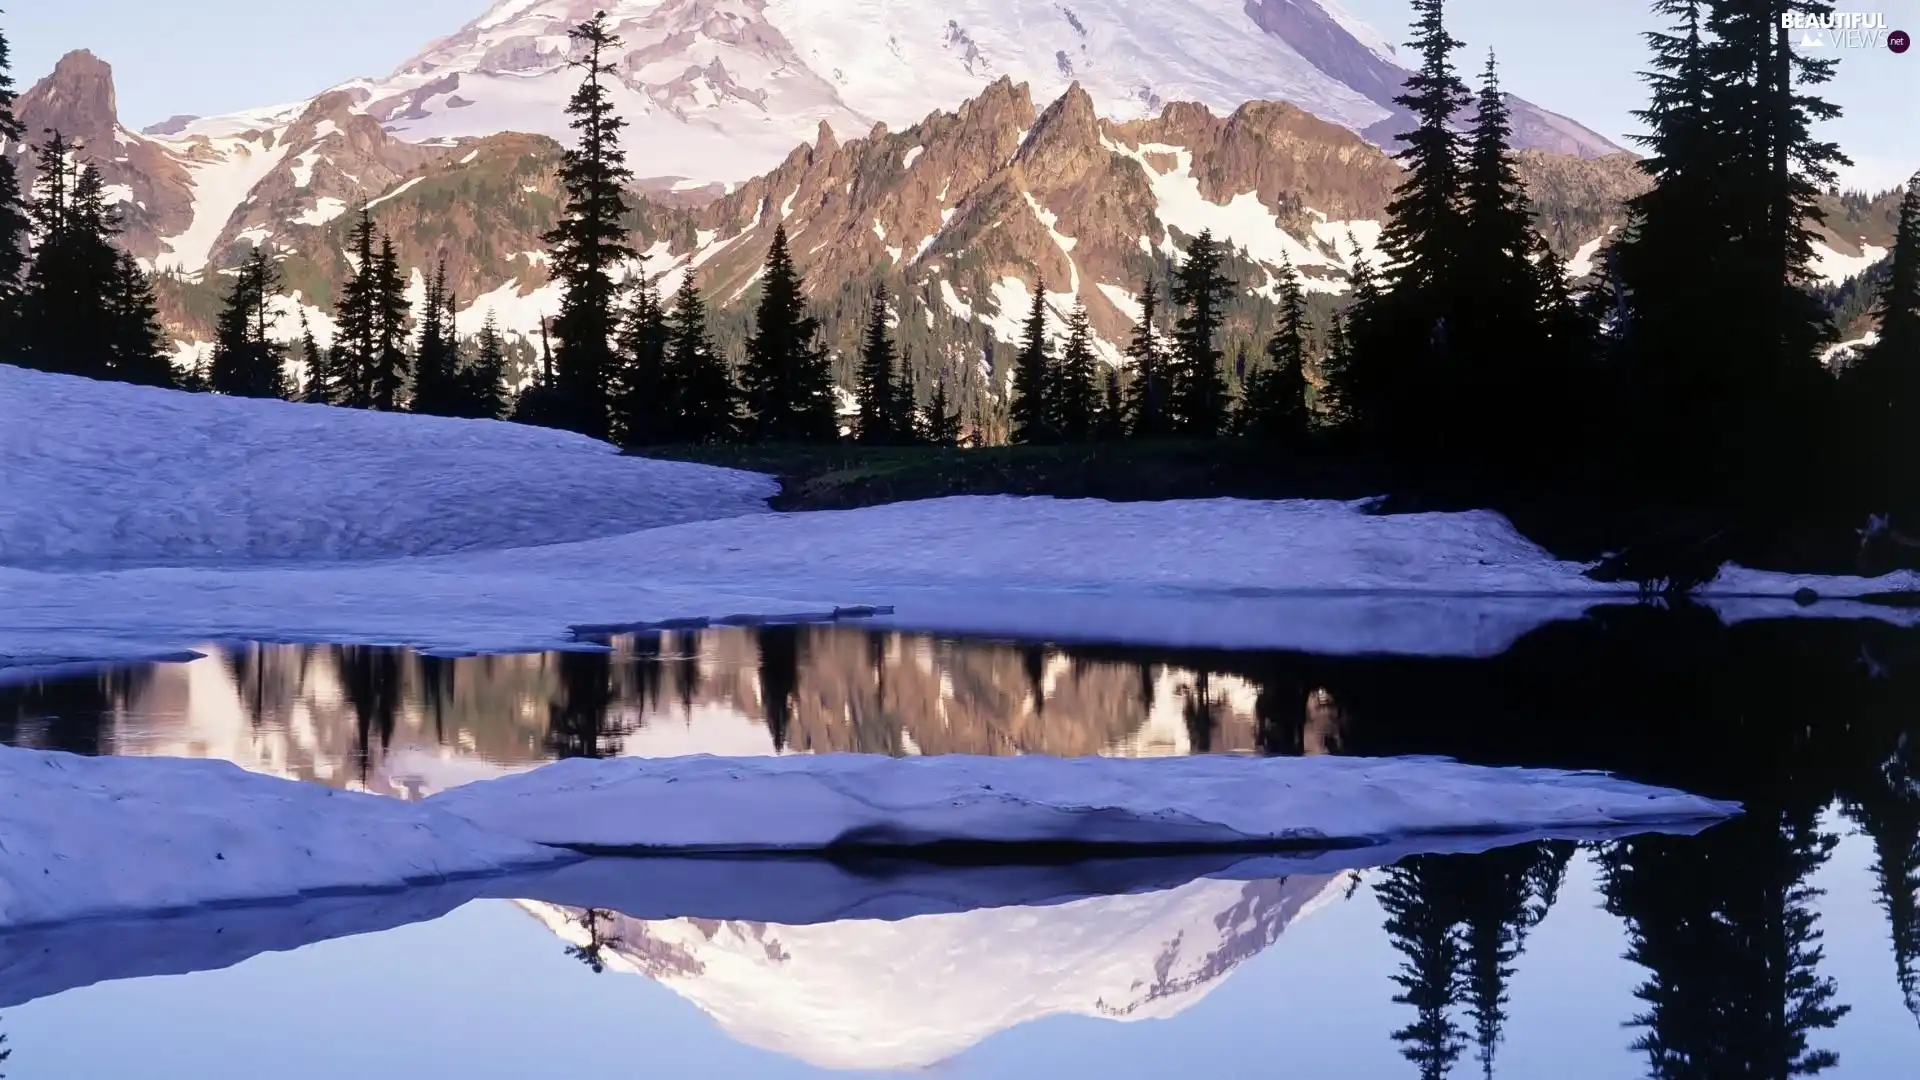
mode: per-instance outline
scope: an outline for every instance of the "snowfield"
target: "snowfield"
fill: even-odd
[[[1435,760],[1209,757],[1153,759],[940,756],[897,759],[867,755],[812,755],[763,759],[706,757],[564,761],[516,775],[451,789],[423,803],[506,835],[553,846],[622,853],[790,853],[907,849],[944,844],[1019,844],[1352,847],[1423,836],[1698,823],[1734,815],[1739,806],[1589,773],[1480,767]]]
[[[377,559],[555,543],[698,519],[760,512],[778,485],[758,475],[693,465],[620,457],[612,447],[577,435],[531,427],[195,395],[52,375],[0,365],[0,565],[233,563],[239,561]]]
[[[1632,594],[1585,578],[1582,565],[1555,560],[1492,512],[1378,516],[1359,503],[1210,501],[1121,504],[1013,497],[952,498],[841,512],[771,514],[764,504],[777,482],[755,474],[619,456],[610,446],[563,433],[493,422],[448,420],[176,393],[0,368],[0,590],[8,614],[0,630],[0,678],[68,662],[176,656],[200,641],[253,640],[406,645],[448,653],[583,647],[575,628],[633,628],[672,620],[826,618],[842,607],[891,608],[876,621],[898,629],[1233,648],[1286,648],[1333,653],[1497,654],[1532,628]],[[1730,569],[1708,593],[1726,618],[1815,615],[1904,619],[1912,613],[1841,601],[1798,609],[1789,598],[1804,585],[1830,600],[1916,586],[1910,573],[1877,580],[1807,578]]]
[[[199,760],[91,758],[0,748],[0,929],[284,899],[329,892],[398,889],[414,884],[554,864],[554,850],[486,831],[437,809],[248,773],[231,763]]]

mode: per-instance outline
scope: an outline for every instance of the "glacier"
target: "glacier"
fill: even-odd
[[[1709,823],[1738,813],[1738,805],[1594,774],[1542,769],[1501,769],[1424,759],[1194,757],[1153,759],[940,756],[897,759],[868,755],[830,754],[774,758],[571,759],[519,774],[453,788],[422,803],[518,839],[588,852],[634,854],[897,852],[943,853],[1064,847],[1083,852],[1361,847],[1414,837],[1509,833],[1530,828],[1577,829]]]
[[[274,901],[346,891],[397,890],[415,884],[554,864],[564,857],[550,848],[494,833],[433,808],[253,774],[225,761],[94,758],[0,747],[0,929]]]
[[[0,366],[0,598],[0,679],[76,662],[176,657],[201,641],[245,640],[388,644],[452,653],[591,648],[602,634],[685,620],[823,620],[853,610],[890,629],[1231,648],[1288,648],[1329,653],[1496,655],[1530,629],[1633,594],[1583,577],[1584,565],[1554,559],[1493,512],[1378,515],[1364,502],[1218,500],[1122,504],[1045,498],[961,497],[832,512],[772,514],[765,504],[778,482],[764,475],[632,457],[576,435],[499,422],[446,420],[131,387]],[[1912,573],[1876,579],[1804,577],[1729,568],[1705,596],[1728,619],[1797,615],[1911,620],[1915,614],[1845,598],[1916,587]],[[1809,587],[1828,600],[1802,608],[1791,597]]]

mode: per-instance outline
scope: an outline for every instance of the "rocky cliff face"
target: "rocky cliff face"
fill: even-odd
[[[879,123],[850,138],[826,123],[771,170],[716,194],[656,183],[636,189],[633,225],[644,271],[670,290],[691,272],[713,300],[722,340],[737,345],[762,259],[776,226],[785,225],[832,344],[849,355],[873,289],[889,288],[903,341],[922,369],[991,374],[1037,287],[1059,315],[1085,303],[1110,361],[1132,328],[1141,281],[1166,272],[1193,236],[1208,228],[1235,251],[1231,269],[1254,293],[1233,315],[1236,340],[1254,345],[1266,334],[1273,277],[1283,260],[1299,268],[1312,292],[1342,293],[1354,245],[1371,254],[1400,169],[1384,152],[1345,128],[1282,102],[1249,102],[1223,116],[1201,105],[1177,101],[1135,120],[1105,118],[1078,83],[1054,100],[1037,104],[1027,86],[1002,77],[952,111],[937,111],[899,132]],[[507,331],[531,340],[558,305],[541,238],[559,215],[558,145],[541,136],[505,134],[433,144],[403,142],[367,111],[357,91],[330,93],[282,114],[192,122],[169,136],[130,133],[116,120],[110,68],[87,54],[74,54],[22,99],[29,125],[69,132],[115,185],[129,249],[166,274],[161,289],[168,326],[184,344],[208,341],[225,276],[258,245],[273,252],[284,280],[278,334],[291,340],[304,313],[324,343],[336,288],[351,270],[344,245],[362,201],[420,276],[445,256],[468,333],[491,311]],[[1626,155],[1594,160],[1528,151],[1522,163],[1556,247],[1569,257],[1620,222],[1620,203],[1641,181]]]

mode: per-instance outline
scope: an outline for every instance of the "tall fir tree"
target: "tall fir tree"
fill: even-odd
[[[208,376],[209,390],[230,396],[260,398],[288,398],[283,347],[269,336],[272,318],[268,304],[278,289],[278,275],[263,251],[258,248],[240,270],[216,322],[215,343]]]
[[[427,280],[413,368],[414,380],[410,407],[413,412],[445,416],[458,415],[462,405],[457,373],[459,361],[457,331],[454,320],[454,300],[448,287],[446,258],[442,255],[432,276]]]
[[[1460,138],[1453,121],[1471,99],[1456,71],[1451,55],[1464,44],[1450,34],[1445,23],[1445,0],[1414,0],[1413,40],[1407,44],[1421,61],[1393,101],[1411,113],[1416,127],[1397,136],[1405,144],[1395,155],[1406,168],[1405,176],[1388,207],[1389,219],[1380,241],[1387,256],[1390,288],[1402,297],[1437,298],[1447,283],[1453,258],[1462,240]]]
[[[919,389],[911,355],[902,353],[895,389],[892,399],[894,412],[890,424],[893,434],[893,442],[899,445],[910,445],[924,442],[926,434],[919,400]]]
[[[460,414],[471,418],[499,419],[507,412],[507,360],[505,347],[494,312],[489,310],[475,339],[473,360],[460,374],[462,410]]]
[[[680,435],[687,442],[703,444],[733,441],[739,437],[741,421],[739,393],[731,369],[713,341],[708,325],[706,304],[690,274],[684,275],[668,320],[669,342],[669,368],[677,385]]]
[[[391,235],[382,234],[376,259],[375,286],[375,321],[376,343],[370,408],[381,411],[398,411],[403,407],[410,382],[412,362],[408,352],[408,321],[411,304],[406,295],[408,283],[401,273]]]
[[[302,311],[299,317],[300,338],[298,346],[303,373],[298,387],[289,384],[289,390],[297,392],[297,399],[307,403],[320,404],[329,403],[330,389],[327,383],[330,373],[326,354],[317,342],[306,314]]]
[[[40,183],[32,206],[35,227],[33,259],[17,298],[18,320],[11,338],[19,362],[42,370],[161,386],[175,385],[174,374],[160,343],[157,311],[150,282],[131,257],[115,244],[120,224],[105,200],[105,186],[96,166],[78,163],[79,149],[55,132],[39,150]]]
[[[1011,385],[1011,439],[1017,443],[1049,443],[1057,441],[1060,435],[1053,425],[1055,410],[1047,398],[1054,381],[1054,366],[1048,332],[1045,280],[1037,281],[1029,311],[1023,325],[1022,338],[1014,363]]]
[[[14,111],[15,93],[11,74],[9,45],[4,33],[0,30],[0,147],[5,149],[0,154],[0,342],[11,342],[14,336],[10,321],[16,312],[22,279],[25,269],[31,226],[27,211],[21,178],[12,151],[25,140],[24,128]],[[0,343],[0,353],[6,353],[7,346]]]
[[[1127,431],[1134,438],[1161,438],[1173,433],[1172,380],[1165,348],[1159,337],[1159,288],[1150,276],[1143,284],[1140,302],[1141,314],[1126,350],[1126,356],[1133,378],[1130,397],[1127,403]]]
[[[1224,432],[1230,406],[1219,338],[1225,321],[1225,305],[1232,296],[1234,285],[1223,273],[1223,252],[1209,230],[1204,230],[1190,243],[1185,259],[1175,276],[1171,299],[1180,309],[1174,332],[1173,412],[1177,433],[1208,439]]]
[[[1309,323],[1299,275],[1289,260],[1284,260],[1279,281],[1279,323],[1266,348],[1266,363],[1252,372],[1243,395],[1241,431],[1255,438],[1297,444],[1306,438],[1311,421],[1307,400],[1307,376]]]
[[[634,284],[634,297],[625,314],[620,331],[619,375],[615,389],[616,437],[625,446],[663,445],[678,440],[681,434],[679,388],[669,361],[670,334],[656,284],[643,276]]]
[[[821,323],[807,311],[803,283],[792,261],[784,225],[778,225],[767,257],[753,335],[748,340],[741,378],[751,437],[764,442],[816,443],[836,441],[838,432],[831,362],[821,338]]]
[[[1472,284],[1471,299],[1451,307],[1456,365],[1441,387],[1447,399],[1431,403],[1450,417],[1444,441],[1496,464],[1506,462],[1516,444],[1531,444],[1533,422],[1554,407],[1556,395],[1571,388],[1555,386],[1546,394],[1550,363],[1543,354],[1541,279],[1533,259],[1546,249],[1532,225],[1531,212],[1511,146],[1512,126],[1508,105],[1500,90],[1496,60],[1490,51],[1477,98],[1462,178],[1462,220],[1453,275]]]
[[[869,445],[885,445],[896,441],[895,421],[899,413],[896,398],[895,366],[896,350],[889,326],[890,317],[887,292],[883,284],[872,300],[863,337],[857,377],[858,412],[855,419],[853,436],[856,442]]]
[[[944,374],[937,380],[925,413],[926,418],[924,424],[928,444],[938,447],[953,447],[958,446],[961,438],[961,416],[949,398],[946,379]]]
[[[1099,362],[1093,348],[1093,335],[1085,305],[1077,305],[1067,320],[1067,333],[1059,361],[1053,368],[1054,379],[1047,396],[1052,412],[1051,426],[1063,441],[1085,442],[1095,437],[1100,401]]]
[[[109,358],[111,374],[118,380],[141,385],[177,388],[180,380],[168,355],[152,280],[133,256],[123,250],[116,250],[107,296],[107,313],[112,333]]]
[[[1879,479],[1882,488],[1875,495],[1896,500],[1895,509],[1904,515],[1920,509],[1920,496],[1914,493],[1920,477],[1920,178],[1919,174],[1909,181],[1901,203],[1899,221],[1890,266],[1874,309],[1876,339],[1846,372],[1846,379],[1863,409],[1863,434],[1869,442],[1869,458],[1861,464],[1866,473]]]
[[[1102,375],[1100,402],[1095,425],[1095,438],[1104,442],[1118,441],[1125,438],[1127,431],[1127,400],[1120,367],[1107,365]]]
[[[613,346],[620,323],[616,306],[620,291],[613,274],[621,263],[638,255],[628,242],[626,186],[632,179],[619,138],[626,122],[615,113],[611,87],[618,82],[616,52],[621,39],[611,30],[604,10],[568,31],[578,55],[571,63],[584,74],[566,109],[578,141],[565,152],[559,175],[567,196],[561,220],[544,238],[550,249],[553,277],[563,288],[560,312],[554,321],[556,385],[565,415],[561,426],[601,440],[611,437],[610,376],[618,365]]]
[[[326,403],[364,409],[372,407],[375,396],[375,377],[381,345],[380,324],[378,233],[367,206],[363,206],[346,243],[354,272],[343,284],[334,310],[338,329],[333,339]]]

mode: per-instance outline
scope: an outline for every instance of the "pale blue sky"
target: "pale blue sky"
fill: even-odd
[[[137,128],[180,112],[204,115],[296,100],[355,76],[385,74],[438,35],[448,34],[489,6],[486,0],[101,0],[0,0],[0,22],[14,43],[16,78],[25,85],[40,76],[68,49],[87,47],[115,66],[124,120]],[[1645,96],[1635,73],[1644,65],[1645,51],[1639,35],[1651,25],[1644,0],[1456,0],[1448,6],[1456,34],[1470,44],[1462,65],[1477,72],[1481,52],[1491,46],[1500,54],[1508,89],[1618,139],[1634,129],[1629,114]],[[1920,49],[1899,56],[1882,50],[1844,52],[1840,75],[1827,94],[1848,112],[1830,131],[1859,163],[1849,179],[1874,188],[1887,188],[1920,166]],[[1408,0],[1340,0],[1397,43],[1406,38]],[[1920,0],[1842,0],[1842,9],[1885,13],[1890,24],[1920,35]]]

